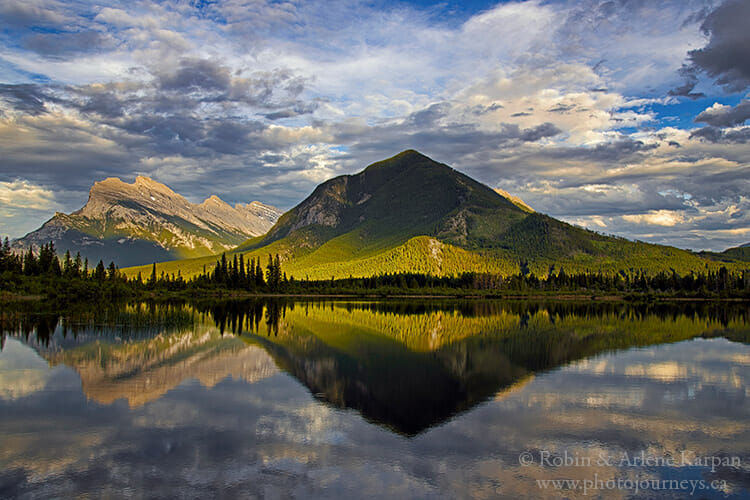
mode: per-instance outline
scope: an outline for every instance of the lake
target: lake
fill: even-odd
[[[3,334],[0,355],[0,498],[338,498],[670,498],[750,499],[750,308],[745,304],[638,305],[570,302],[284,300],[280,299],[170,304],[133,304],[51,310],[40,304],[4,304],[0,316]]]

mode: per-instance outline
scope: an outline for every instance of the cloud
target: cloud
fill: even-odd
[[[732,129],[724,129],[712,126],[708,126],[696,130],[691,133],[690,138],[696,138],[703,139],[715,143],[723,143],[746,144],[750,143],[750,127],[743,127]]]
[[[16,179],[12,181],[0,181],[0,229],[0,236],[5,237],[25,234],[37,228],[39,224],[33,220],[35,216],[43,220],[50,217],[57,202],[53,191],[42,186],[34,184],[24,179]]]
[[[231,82],[231,78],[229,69],[221,66],[213,61],[197,59],[183,59],[178,70],[170,74],[166,74],[160,75],[159,88],[163,90],[183,92],[218,91],[227,92],[230,88]]]
[[[65,12],[64,3],[56,1],[31,0],[27,1],[15,0],[9,0],[0,4],[0,24],[10,27],[25,26],[32,26],[45,27],[63,25],[72,21],[71,16]]]
[[[750,118],[750,100],[745,99],[733,107],[716,103],[702,112],[695,118],[695,122],[702,122],[715,127],[731,127],[742,124]]]
[[[695,66],[685,64],[680,68],[679,73],[684,80],[683,84],[669,91],[667,95],[674,96],[678,96],[687,97],[693,99],[698,99],[706,96],[704,92],[693,92],[694,88],[698,85],[699,81],[698,75],[698,71]]]
[[[11,182],[6,182],[0,181],[0,205],[12,208],[24,208],[40,210],[46,210],[50,208],[54,201],[54,194],[49,190],[22,179],[17,179]]]
[[[732,59],[729,46],[745,40],[726,12],[738,14],[738,2],[664,0],[657,7],[647,2],[587,0],[583,2],[504,2],[472,14],[453,17],[446,10],[359,2],[272,2],[264,0],[231,0],[224,2],[117,2],[100,8],[79,1],[33,0],[0,4],[0,79],[8,75],[0,88],[0,181],[13,182],[18,176],[55,193],[55,210],[79,209],[92,182],[107,176],[153,175],[196,201],[216,193],[231,202],[265,201],[288,209],[329,176],[350,173],[407,148],[415,148],[484,182],[525,197],[537,209],[568,220],[587,218],[622,228],[624,235],[645,234],[648,225],[607,218],[683,209],[684,222],[670,227],[686,238],[693,219],[684,214],[720,203],[736,203],[749,189],[737,176],[749,163],[746,98],[733,108],[708,107],[695,118],[707,126],[678,132],[665,126],[670,118],[689,124],[681,96],[715,95],[717,88],[705,85],[706,75],[719,79],[731,73],[708,73],[698,53],[721,51],[725,67]],[[688,192],[695,207],[684,205],[686,200],[658,192]]]
[[[628,222],[639,224],[645,224],[661,226],[674,226],[677,224],[685,221],[685,217],[678,212],[667,210],[653,210],[644,214],[625,215],[621,218]]]
[[[750,32],[747,28],[747,19],[750,19],[750,4],[744,0],[727,0],[708,15],[701,25],[701,29],[709,38],[708,44],[704,47],[689,52],[689,57],[695,66],[715,78],[717,82],[732,91],[740,91],[750,86]]]
[[[33,115],[38,115],[46,112],[46,102],[55,100],[38,85],[34,84],[0,84],[0,97],[4,100],[14,109],[22,113]]]
[[[523,130],[518,137],[522,142],[536,142],[542,139],[556,136],[562,133],[562,130],[553,124],[548,122],[546,122],[535,127]]]
[[[60,58],[76,54],[80,54],[101,51],[114,46],[112,39],[96,31],[87,30],[87,31],[67,33],[39,33],[28,37],[23,40],[23,47],[40,55],[51,58]]]

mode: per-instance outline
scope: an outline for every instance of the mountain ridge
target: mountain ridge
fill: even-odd
[[[138,176],[131,185],[116,177],[111,177],[94,183],[89,192],[88,200],[83,207],[69,214],[58,212],[40,228],[15,241],[12,246],[17,251],[42,245],[52,240],[59,252],[79,253],[90,260],[111,260],[120,266],[130,266],[188,257],[201,257],[232,249],[247,238],[263,234],[279,218],[280,210],[256,201],[246,204],[236,204],[233,208],[214,194],[199,204],[193,204],[167,186],[144,176]]]

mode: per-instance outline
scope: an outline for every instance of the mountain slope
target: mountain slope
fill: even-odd
[[[737,262],[750,262],[750,242],[736,247],[729,248],[721,252],[701,252],[700,255],[709,259],[728,263]]]
[[[552,268],[575,272],[585,270],[610,272],[642,270],[687,272],[719,267],[720,263],[707,260],[685,250],[607,236],[565,223],[534,211],[520,200],[507,196],[415,151],[409,150],[389,159],[371,165],[358,174],[336,177],[318,186],[309,197],[282,216],[264,236],[249,240],[233,251],[265,259],[268,254],[280,254],[284,271],[299,278],[324,279],[398,272],[414,272],[448,275],[469,271],[514,274],[521,271],[544,275]],[[166,264],[159,268],[169,272],[181,271],[184,276],[198,273],[205,264],[209,269],[215,257]]]
[[[281,213],[275,208],[258,202],[232,207],[214,195],[200,204],[193,204],[166,186],[140,175],[133,184],[128,184],[115,177],[95,183],[90,191],[88,202],[79,210],[70,214],[58,213],[39,229],[14,242],[14,247],[19,250],[53,241],[59,252],[70,250],[73,255],[77,252],[91,260],[114,260],[120,267],[181,258],[206,256],[231,249],[250,237],[261,235],[271,227]]]
[[[512,225],[524,219],[527,213],[512,202],[486,186],[443,164],[438,163],[411,149],[385,161],[372,164],[359,174],[336,177],[319,185],[309,197],[281,217],[276,225],[262,238],[244,245],[241,249],[259,248],[283,239],[289,239],[294,243],[296,254],[301,249],[313,249],[334,238],[348,235],[346,244],[356,246],[358,254],[368,249],[388,248],[419,235],[432,235],[448,243],[463,246],[481,245],[482,240],[496,238]]]

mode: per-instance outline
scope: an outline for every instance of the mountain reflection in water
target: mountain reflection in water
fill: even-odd
[[[747,313],[744,307],[700,303],[680,306],[639,307],[620,304],[604,304],[447,301],[415,302],[297,301],[280,299],[210,302],[186,305],[135,304],[119,308],[86,310],[64,315],[57,312],[4,312],[1,319],[3,331],[26,339],[51,366],[70,365],[79,374],[86,397],[106,405],[123,398],[133,408],[159,398],[186,379],[195,379],[208,388],[228,377],[254,382],[282,370],[297,378],[317,398],[337,407],[354,409],[367,419],[406,436],[414,436],[490,398],[502,396],[532,379],[533,375],[608,351],[675,342],[698,337],[723,336],[733,341],[748,342]]]
[[[0,498],[447,498],[572,498],[747,499],[750,494],[750,328],[746,305],[697,303],[678,306],[464,301],[250,301],[185,304],[137,304],[51,311],[40,304],[14,304],[0,310],[1,341],[0,368]],[[563,478],[579,480],[681,480],[717,482],[713,489],[622,490],[542,489],[538,482]],[[708,467],[690,464],[657,467],[620,465],[617,459],[642,453],[654,458],[693,456],[737,458],[741,466]],[[574,456],[592,465],[552,466],[539,462],[544,453],[551,458]]]

